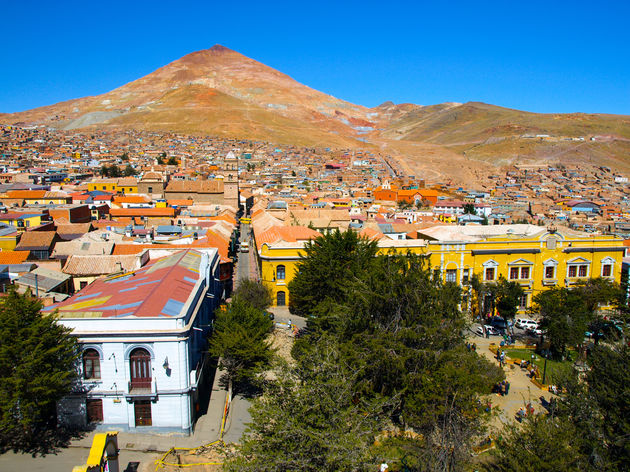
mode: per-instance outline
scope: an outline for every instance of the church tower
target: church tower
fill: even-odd
[[[240,198],[238,175],[238,159],[236,155],[233,151],[229,151],[224,160],[223,170],[224,180],[224,204],[231,206],[237,211],[239,210]]]

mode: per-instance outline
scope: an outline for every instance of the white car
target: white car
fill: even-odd
[[[249,246],[248,242],[242,242],[240,246],[240,252],[249,252]]]
[[[539,336],[543,334],[544,333],[542,329],[541,329],[537,326],[533,327],[531,327],[526,330],[528,334]]]
[[[489,325],[485,325],[486,332],[490,335],[499,335],[499,331],[495,328],[494,327]],[[484,336],[484,327],[482,326],[478,326],[476,331],[478,335]]]
[[[525,330],[538,328],[538,324],[539,323],[534,320],[525,318],[518,318],[517,317],[515,326],[518,328],[523,329]]]

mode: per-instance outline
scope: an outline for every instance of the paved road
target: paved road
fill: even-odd
[[[253,248],[250,236],[250,224],[241,224],[241,231],[240,242],[249,242],[249,253],[239,252],[238,257],[235,276],[234,287],[237,288],[240,280],[246,279],[250,278],[253,261],[252,262],[254,248]]]
[[[24,454],[7,453],[0,455],[0,472],[13,472],[17,471],[40,472],[70,472],[74,466],[84,464],[88,457],[89,449],[85,448],[70,447],[61,451],[57,454],[33,458],[32,456]],[[149,453],[137,451],[132,451],[121,449],[120,454],[120,472],[146,472],[153,471],[155,467],[154,462],[158,458],[163,454]]]

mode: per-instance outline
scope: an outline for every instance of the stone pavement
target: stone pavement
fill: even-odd
[[[498,427],[502,424],[506,424],[513,421],[516,413],[520,407],[525,407],[526,404],[530,402],[536,411],[545,411],[541,403],[540,396],[544,397],[547,402],[554,396],[547,391],[541,389],[531,382],[526,371],[515,365],[511,364],[503,368],[507,379],[510,383],[509,394],[502,396],[498,394],[493,394],[488,397],[492,404],[493,409],[497,408],[498,414],[492,421],[492,425]],[[500,343],[501,338],[497,336],[492,336],[488,339],[482,337],[471,333],[467,341],[477,344],[477,352],[487,358],[492,362],[498,364],[494,354],[489,349],[491,343]]]

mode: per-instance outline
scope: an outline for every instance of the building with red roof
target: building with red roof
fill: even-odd
[[[151,251],[149,262],[137,270],[119,273],[96,280],[67,300],[43,309],[48,313],[58,312],[59,322],[72,329],[72,334],[76,336],[82,353],[81,371],[82,387],[61,402],[60,415],[66,424],[85,426],[86,422],[94,422],[105,428],[120,428],[133,431],[140,427],[151,427],[151,431],[191,433],[195,419],[198,387],[207,381],[208,361],[204,352],[213,314],[222,298],[223,289],[219,279],[219,254],[215,248],[178,251]]]

